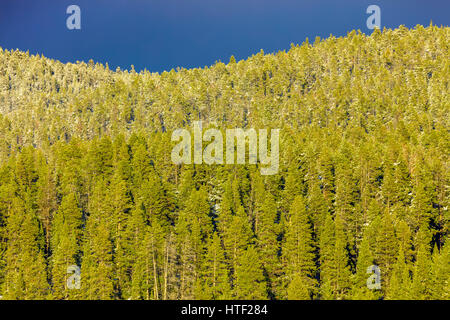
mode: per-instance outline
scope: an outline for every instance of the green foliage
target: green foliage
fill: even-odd
[[[449,120],[450,28],[418,26],[410,30],[403,27],[367,35],[354,31],[343,37],[303,44],[275,54],[259,53],[238,63],[232,56],[228,65],[220,62],[206,68],[157,73],[111,70],[99,64],[66,64],[18,51],[0,50],[0,295],[7,299],[445,299],[450,299],[449,244],[450,208],[448,158],[450,146]],[[199,119],[205,127],[259,129],[280,128],[280,171],[272,176],[261,176],[259,165],[176,165],[171,162],[172,130],[187,127]],[[378,265],[381,271],[381,288],[373,291],[367,287],[367,267]],[[67,288],[68,266],[81,266],[81,289]]]

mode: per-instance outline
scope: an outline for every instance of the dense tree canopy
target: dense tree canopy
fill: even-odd
[[[259,53],[243,61],[219,62],[207,68],[154,73],[116,70],[94,63],[67,64],[19,51],[0,50],[0,294],[6,299],[450,299],[449,185],[450,27],[418,26],[414,29],[376,30],[369,36],[353,31],[345,37],[322,39],[273,54]],[[183,127],[190,129],[193,121],[202,120],[205,128],[213,124],[221,128],[280,128],[280,166],[278,174],[262,176],[258,165],[176,165],[171,162],[171,131]],[[369,289],[366,284],[368,266],[380,267],[381,289]],[[80,290],[68,286],[69,267],[75,265],[81,268]]]

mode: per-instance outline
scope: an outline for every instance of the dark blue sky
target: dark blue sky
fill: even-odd
[[[302,43],[306,37],[313,41],[316,36],[327,37],[331,34],[341,36],[354,29],[359,29],[365,33],[372,33],[366,26],[366,8],[372,3],[381,7],[381,27],[394,28],[402,24],[412,28],[417,24],[428,25],[431,19],[437,25],[450,25],[450,0],[444,0],[69,0],[0,0],[0,48],[27,50],[34,54],[38,53],[64,62],[87,61],[92,58],[95,62],[108,63],[112,70],[119,66],[123,69],[129,69],[132,64],[138,70],[163,71],[178,67],[192,68],[210,65],[219,60],[227,62],[232,54],[239,60],[263,50],[269,52],[288,49],[291,43]],[[81,8],[81,30],[68,30],[66,26],[66,8],[74,3]]]

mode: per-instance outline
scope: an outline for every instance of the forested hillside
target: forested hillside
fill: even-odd
[[[450,27],[418,26],[414,29],[376,30],[370,37],[354,30],[345,37],[306,42],[275,54],[259,53],[243,61],[220,62],[201,69],[181,69],[160,73],[112,70],[98,63],[64,63],[18,51],[0,50],[0,295],[5,299],[450,299],[449,185]],[[261,176],[258,165],[174,165],[171,160],[173,130],[184,127],[190,130],[195,120],[225,128],[280,128],[280,168],[277,175]],[[366,269],[374,264],[381,269],[381,289],[368,289]],[[76,265],[81,268],[81,289],[67,287],[68,267]]]

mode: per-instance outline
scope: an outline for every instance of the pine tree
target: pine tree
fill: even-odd
[[[324,226],[328,210],[326,203],[319,185],[319,181],[314,174],[310,174],[309,178],[308,183],[307,204],[308,210],[311,214],[311,218],[313,223],[313,231],[320,237],[320,230],[322,230]]]
[[[72,290],[67,287],[68,268],[72,266],[78,266],[80,259],[80,250],[82,231],[82,213],[78,207],[78,204],[74,193],[71,193],[64,197],[54,219],[52,227],[52,236],[51,240],[52,248],[52,254],[51,258],[52,266],[51,272],[52,280],[53,298],[58,299],[62,299],[75,298],[79,297],[78,290]]]
[[[310,298],[310,292],[308,289],[310,286],[307,282],[305,278],[299,273],[295,273],[292,278],[292,280],[289,284],[287,288],[287,299],[292,300],[309,300]]]
[[[231,299],[231,291],[230,282],[228,278],[228,269],[225,260],[224,253],[219,236],[215,233],[214,233],[209,243],[202,268],[202,274],[200,278],[200,283],[199,287],[200,291],[196,295],[197,298],[204,299]]]
[[[334,253],[335,249],[335,227],[332,219],[331,214],[327,214],[322,232],[320,238],[320,279],[321,297],[324,299],[333,299],[334,297],[332,284],[336,275],[335,270],[335,257]]]
[[[381,223],[380,228],[377,235],[376,254],[376,260],[381,272],[383,285],[389,286],[389,281],[390,275],[396,259],[398,246],[394,228],[391,218],[391,214],[386,210],[383,216]]]
[[[233,273],[237,269],[238,258],[242,253],[252,242],[252,236],[247,216],[245,213],[244,208],[240,205],[236,214],[232,216],[232,219],[230,223],[230,227],[224,232],[223,239],[226,254],[230,263]]]
[[[282,195],[283,203],[282,207],[286,211],[283,213],[287,214],[288,213],[292,203],[297,195],[303,195],[305,187],[303,183],[303,178],[302,171],[297,167],[299,166],[295,161],[288,169],[285,183],[285,187],[283,191],[283,197]]]
[[[287,282],[290,283],[296,279],[296,283],[291,288],[291,294],[294,294],[293,288],[306,288],[307,292],[312,291],[315,285],[315,267],[311,229],[303,196],[299,195],[294,198],[289,213],[289,219],[282,252],[283,256],[284,268]]]
[[[433,253],[432,266],[431,272],[432,274],[432,299],[439,300],[450,300],[450,249],[449,242],[447,241],[445,246],[441,248],[439,253],[436,246]]]
[[[14,198],[7,222],[7,230],[8,244],[5,256],[6,267],[2,292],[5,299],[17,299],[21,300],[46,299],[49,292],[49,287],[47,280],[46,267],[44,257],[43,244],[36,240],[42,237],[42,231],[35,213],[30,207],[25,204],[19,198]]]
[[[419,228],[424,224],[429,223],[436,218],[436,210],[433,206],[433,203],[437,203],[436,198],[435,190],[436,188],[433,183],[429,172],[425,168],[425,164],[422,164],[419,168],[417,177],[416,178],[416,182],[413,188],[413,197],[411,203],[411,221],[414,228]]]
[[[422,300],[430,299],[432,294],[431,291],[432,286],[431,269],[430,239],[429,229],[427,225],[422,225],[417,234],[416,241],[416,260],[414,266],[412,287],[411,291],[414,298]]]
[[[348,244],[344,230],[343,222],[341,217],[338,213],[335,220],[335,230],[336,239],[334,249],[334,259],[335,277],[333,283],[333,288],[337,299],[342,299],[346,298],[350,288],[350,275],[349,260],[347,248]]]
[[[238,264],[236,270],[236,279],[233,291],[233,298],[238,299],[246,299],[250,300],[267,299],[267,291],[266,284],[263,273],[263,267],[260,261],[260,258],[256,250],[253,246],[249,246],[238,258]]]
[[[115,255],[114,260],[116,267],[116,275],[118,284],[117,284],[120,296],[123,291],[127,291],[127,287],[128,257],[130,254],[126,242],[126,227],[131,207],[130,193],[127,187],[126,181],[122,179],[116,171],[112,180],[112,183],[110,187],[111,191],[109,195],[110,206],[112,211],[111,232],[111,238],[113,242]]]
[[[206,240],[210,237],[212,233],[210,209],[206,192],[203,189],[198,191],[193,190],[188,200],[186,201],[185,208],[180,212],[176,226],[176,230],[181,261],[181,286],[180,291],[181,299],[189,299],[194,297],[194,285],[197,281],[199,274],[199,270],[202,256],[205,250]]]
[[[137,255],[132,267],[133,272],[131,282],[131,295],[134,299],[139,298],[149,300],[157,300],[161,298],[161,281],[160,277],[161,273],[160,267],[160,259],[162,256],[162,248],[163,230],[161,226],[155,223],[151,226],[147,226],[145,229],[143,238],[136,250]]]
[[[54,179],[52,166],[48,165],[46,160],[43,154],[40,151],[37,158],[38,166],[37,170],[39,177],[37,183],[37,196],[38,216],[43,228],[45,240],[45,252],[46,258],[49,254],[50,248],[51,228],[51,224],[54,212],[56,209],[56,184]]]
[[[124,264],[125,274],[126,278],[125,285],[121,285],[122,297],[126,299],[137,299],[141,297],[141,292],[138,284],[139,282],[136,269],[139,257],[139,251],[144,240],[144,235],[146,234],[147,228],[145,213],[142,203],[138,202],[131,210],[129,219],[127,221],[125,233],[125,240],[123,244],[123,251],[126,252]]]
[[[276,275],[280,272],[279,247],[278,237],[279,233],[278,226],[278,216],[276,204],[274,198],[270,192],[267,192],[260,214],[256,236],[256,248],[261,256],[262,262],[267,280],[278,279],[280,278]],[[274,282],[269,284],[269,291],[271,295],[275,295],[280,284]]]
[[[386,299],[397,300],[405,300],[409,299],[410,295],[411,282],[410,275],[409,267],[406,261],[402,246],[400,247],[398,257],[393,269],[389,283],[386,292]]]
[[[90,299],[110,299],[114,298],[116,294],[114,281],[115,277],[115,272],[113,262],[113,245],[111,237],[111,228],[110,223],[112,215],[112,210],[104,200],[108,192],[105,180],[99,180],[95,186],[92,198],[90,202],[90,214],[86,223],[86,237],[83,248],[83,256],[81,268],[81,287],[83,294],[83,298]]]
[[[367,273],[367,269],[374,264],[374,255],[370,247],[369,236],[366,234],[363,238],[359,249],[357,262],[356,269],[356,273],[354,279],[354,283],[352,287],[352,298],[360,300],[372,300],[378,298],[374,291],[367,287],[367,279],[371,276]]]

